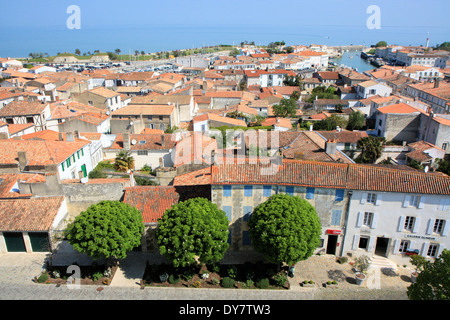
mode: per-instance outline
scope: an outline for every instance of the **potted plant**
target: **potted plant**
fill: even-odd
[[[415,266],[415,270],[411,273],[411,282],[414,283],[415,283],[420,271],[422,271],[424,267],[428,262],[425,257],[418,255],[413,255],[412,257],[411,255],[410,261],[413,266]]]
[[[362,284],[366,278],[366,273],[369,267],[370,261],[369,263],[369,258],[365,255],[364,255],[355,259],[355,267],[356,271],[355,278],[356,282],[358,285],[362,285]]]

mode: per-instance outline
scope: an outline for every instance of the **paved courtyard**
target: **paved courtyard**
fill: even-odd
[[[140,289],[139,282],[144,271],[146,259],[142,254],[132,254],[120,263],[120,268],[116,274],[110,286],[83,286],[79,289],[71,289],[64,285],[59,286],[53,285],[35,284],[31,280],[41,272],[47,255],[38,253],[9,253],[0,255],[0,300],[74,300],[215,300],[407,300],[406,289],[410,284],[409,275],[412,269],[399,266],[395,272],[387,272],[378,267],[371,268],[364,284],[359,287],[355,282],[351,264],[338,264],[335,256],[312,256],[306,261],[299,262],[296,266],[294,278],[289,278],[291,290],[252,290],[176,288],[150,288]],[[339,284],[339,288],[325,288],[322,284],[329,280],[336,280]],[[304,288],[299,284],[304,280],[313,280],[317,285],[312,288]]]

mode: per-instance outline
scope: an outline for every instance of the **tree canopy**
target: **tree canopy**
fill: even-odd
[[[411,284],[407,289],[407,295],[410,300],[450,300],[450,250],[444,249],[441,254],[433,263],[429,262],[424,265],[422,270],[417,277],[416,282]]]
[[[360,130],[364,128],[365,126],[365,117],[363,113],[358,111],[353,111],[349,116],[347,127],[348,130]]]
[[[255,208],[248,223],[252,246],[263,255],[268,260],[274,263],[280,263],[284,262],[290,265],[306,259],[311,256],[319,244],[321,231],[321,223],[315,209],[308,201],[296,196],[292,196],[284,194],[277,194],[272,196],[266,201]]]
[[[290,99],[282,99],[279,104],[273,105],[273,112],[276,117],[290,118],[294,118],[297,117],[297,109],[296,100],[294,99],[288,98]]]
[[[358,160],[363,163],[375,163],[377,159],[381,156],[383,149],[383,138],[373,137],[374,136],[369,136],[360,139],[357,143],[357,148],[361,150],[360,156]]]
[[[130,155],[128,151],[123,150],[118,153],[118,154],[115,159],[114,166],[115,169],[119,171],[125,172],[131,169],[134,169],[134,165],[135,161],[133,157]]]
[[[222,259],[229,246],[227,242],[228,238],[228,220],[224,211],[220,210],[215,204],[204,198],[193,198],[174,205],[165,211],[162,218],[158,222],[158,227],[156,230],[156,237],[160,252],[164,256],[171,261],[175,267],[184,267],[195,264],[198,262],[205,263],[217,262]]]
[[[327,88],[323,86],[318,86],[312,90],[311,95],[306,102],[313,103],[316,98],[319,99],[340,99],[340,97],[335,94],[336,88],[332,87],[331,86]]]
[[[344,128],[347,126],[347,120],[341,116],[335,115],[337,114],[332,114],[332,115],[322,120],[314,122],[313,125],[313,129],[316,130],[320,130],[329,131],[336,130],[337,127]]]
[[[74,219],[65,230],[65,235],[74,249],[95,259],[108,258],[117,258],[122,259],[126,257],[126,253],[132,250],[140,245],[144,229],[142,214],[138,209],[120,201],[102,201],[93,205]]]
[[[374,46],[377,47],[385,47],[387,46],[387,42],[385,41],[380,41]]]

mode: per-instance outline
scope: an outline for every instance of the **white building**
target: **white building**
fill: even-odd
[[[392,88],[386,85],[376,81],[370,80],[369,81],[365,81],[358,84],[357,84],[356,88],[356,92],[360,100],[361,99],[365,99],[373,96],[378,95],[382,97],[386,97],[390,95],[392,92]]]
[[[450,246],[450,239],[448,235],[450,223],[449,217],[450,209],[450,196],[448,191],[432,189],[426,190],[426,174],[420,174],[425,185],[415,187],[410,189],[411,193],[407,192],[398,192],[404,189],[405,184],[412,186],[413,176],[406,173],[398,175],[397,179],[385,182],[391,186],[376,190],[354,190],[351,197],[343,247],[343,253],[351,253],[355,256],[366,255],[379,255],[387,258],[399,264],[405,264],[409,262],[410,257],[407,252],[417,250],[415,252],[427,258],[437,258],[443,249]],[[397,189],[395,193],[388,190],[389,189]],[[439,177],[433,178],[439,181]]]

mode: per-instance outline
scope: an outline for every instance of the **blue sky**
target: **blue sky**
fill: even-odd
[[[0,25],[3,29],[10,29],[16,27],[51,26],[64,26],[68,16],[65,9],[70,5],[75,4],[81,8],[82,20],[82,26],[87,27],[129,26],[168,25],[227,25],[233,24],[246,25],[268,25],[272,24],[296,26],[301,25],[357,25],[364,24],[367,19],[366,8],[370,5],[378,5],[381,10],[382,24],[386,26],[427,26],[449,28],[450,24],[448,17],[450,6],[448,0],[312,0],[305,1],[297,0],[249,0],[245,1],[231,0],[222,1],[214,0],[173,0],[169,1],[141,0],[120,1],[78,0],[24,0],[22,1],[2,1],[2,13],[10,12],[18,14],[2,14]]]
[[[0,22],[0,56],[26,56],[30,52],[47,52],[51,55],[60,52],[72,52],[77,48],[84,52],[96,50],[113,51],[118,47],[124,52],[139,50],[152,52],[197,47],[204,45],[231,44],[247,40],[262,44],[283,40],[289,44],[303,44],[320,43],[328,45],[362,44],[371,45],[381,40],[402,45],[424,45],[428,35],[432,46],[450,40],[449,0],[307,0],[228,0],[224,1],[212,0],[119,0],[102,1],[98,0],[23,0],[19,1],[2,1],[2,18]],[[65,24],[70,15],[66,12],[69,5],[79,5],[81,12],[81,30],[69,30]],[[369,30],[365,24],[370,15],[366,11],[370,5],[379,5],[381,13],[381,30]]]

